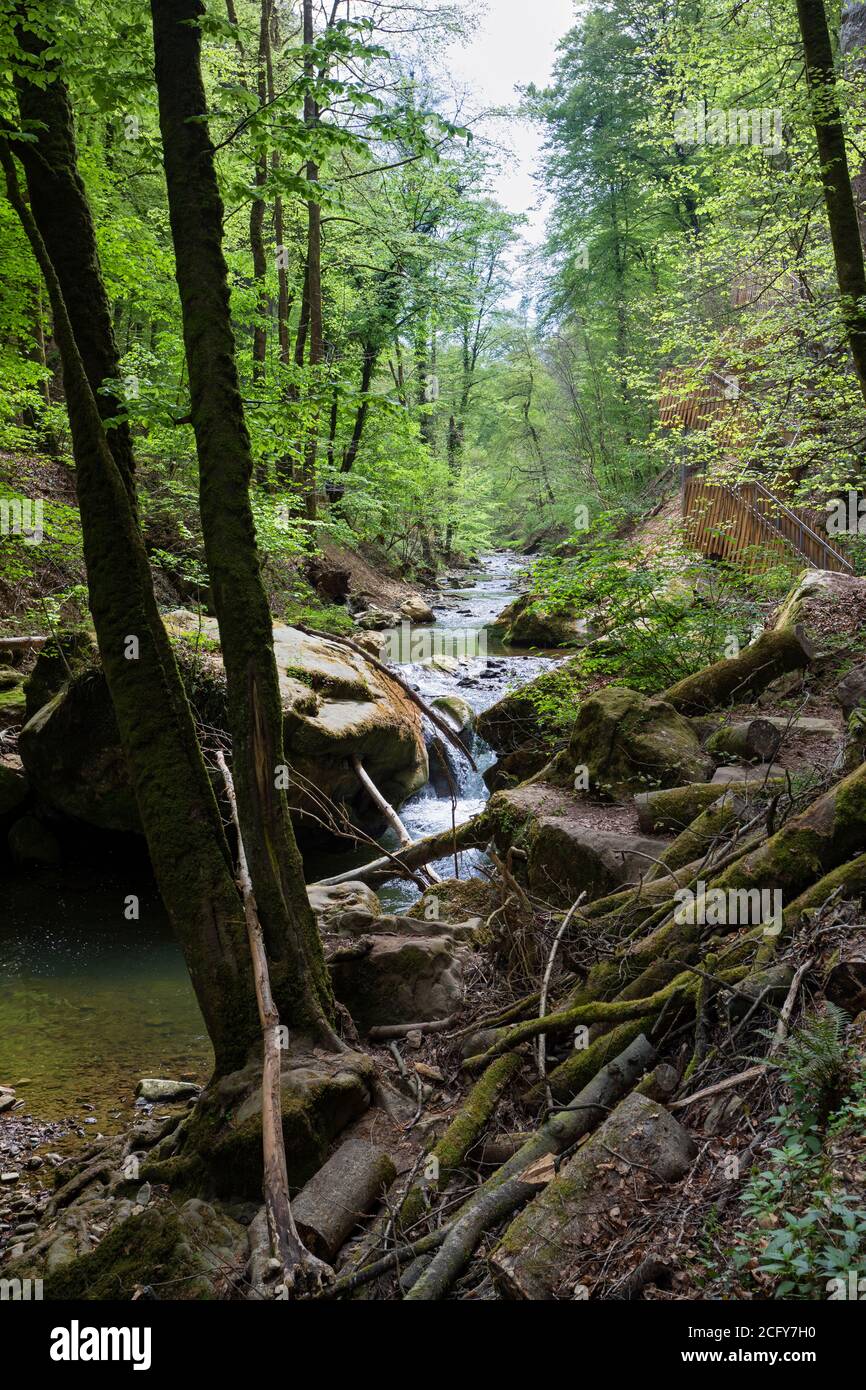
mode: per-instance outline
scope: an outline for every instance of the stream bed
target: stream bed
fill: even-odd
[[[12,875],[4,881],[0,906],[0,1082],[15,1086],[28,1111],[46,1121],[63,1121],[75,1136],[117,1132],[128,1122],[136,1083],[142,1075],[182,1076],[204,1082],[213,1058],[183,960],[147,871],[134,882],[126,865],[120,874],[107,862],[96,876],[93,871]],[[458,694],[478,712],[549,667],[559,655],[507,651],[489,625],[518,592],[523,562],[508,554],[483,556],[476,572],[456,578],[428,597],[437,617],[434,626],[412,629],[412,646],[401,663],[404,675],[428,701],[445,694]],[[490,749],[475,739],[476,773],[462,757],[451,763],[458,798],[453,813],[458,825],[479,811],[489,795],[481,774],[495,759]],[[409,833],[416,839],[452,824],[452,796],[429,783],[400,809]],[[318,854],[307,859],[308,879],[327,876],[368,860],[368,850],[351,855]],[[455,669],[443,670],[410,659],[426,640],[436,650],[474,652]],[[379,892],[386,910],[397,911],[418,896],[414,886],[395,879]],[[127,921],[123,906],[129,893],[139,896],[139,920]],[[470,873],[480,850],[462,855],[461,873]],[[452,859],[437,866],[446,877],[454,873]],[[384,836],[381,844],[392,847],[395,839]]]

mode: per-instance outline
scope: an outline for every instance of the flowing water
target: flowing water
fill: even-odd
[[[82,1134],[111,1133],[128,1121],[136,1081],[145,1074],[206,1079],[211,1060],[210,1048],[183,961],[151,880],[124,865],[113,872],[110,864],[70,872],[9,875],[0,890],[0,1082],[16,1085],[28,1111],[46,1120],[65,1120]],[[437,620],[430,628],[412,628],[412,647],[403,653],[403,673],[426,699],[457,693],[478,712],[549,666],[553,657],[508,652],[488,626],[518,592],[521,565],[511,556],[483,556],[477,572],[443,588],[431,599]],[[476,738],[473,752],[479,772],[456,754],[450,763],[458,797],[452,813],[458,825],[480,810],[488,794],[481,773],[494,761],[492,752]],[[451,825],[452,801],[446,783],[425,786],[400,812],[414,839]],[[425,642],[435,650],[476,652],[455,669],[445,671],[411,660]],[[318,856],[307,865],[311,877],[324,876],[370,857],[369,853],[354,856]],[[418,895],[413,886],[397,881],[382,889],[383,904],[393,912]],[[126,920],[128,895],[138,897],[138,919]],[[469,873],[478,851],[462,856],[461,874]],[[439,864],[443,876],[453,874],[452,860]]]

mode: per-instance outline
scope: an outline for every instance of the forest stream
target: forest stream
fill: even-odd
[[[185,965],[154,886],[143,866],[133,887],[140,900],[140,920],[127,922],[118,906],[131,890],[128,865],[121,876],[108,862],[97,877],[91,865],[79,872],[65,868],[62,877],[22,870],[8,880],[5,893],[8,911],[0,928],[0,1035],[3,1039],[3,1072],[26,1098],[29,1111],[41,1120],[70,1123],[72,1137],[117,1131],[127,1123],[134,1088],[141,1075],[172,1076],[204,1082],[213,1058]],[[522,562],[504,552],[483,555],[478,567],[462,576],[452,575],[438,591],[428,596],[437,618],[434,626],[412,628],[413,644],[429,637],[436,650],[465,633],[464,649],[487,653],[465,660],[455,674],[407,661],[403,672],[427,702],[441,695],[460,694],[478,714],[509,689],[527,683],[557,658],[505,648],[493,620],[518,593]],[[489,794],[482,775],[495,759],[491,750],[478,738],[473,753],[478,772],[457,755],[451,766],[458,798],[453,811],[457,825],[475,815]],[[438,779],[427,784],[400,809],[413,840],[450,825],[452,798]],[[317,853],[307,858],[308,880],[366,862],[373,854],[368,848],[351,854]],[[394,911],[418,896],[413,884],[396,879],[379,891],[384,908]],[[470,873],[480,851],[465,852],[460,873]],[[396,842],[391,832],[380,841],[388,848]]]

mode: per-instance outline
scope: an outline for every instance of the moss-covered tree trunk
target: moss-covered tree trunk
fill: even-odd
[[[201,72],[201,0],[151,0],[161,132],[191,395],[191,412],[199,461],[200,503],[204,542],[227,679],[229,728],[233,743],[233,767],[241,826],[269,959],[272,984],[283,1021],[336,1041],[330,1027],[332,996],[322,948],[309,903],[282,782],[285,764],[280,693],[274,656],[271,616],[261,576],[249,490],[253,464],[238,382],[222,236],[223,209],[218,189]]]
[[[34,218],[21,196],[9,147],[0,144],[9,197],[21,221],[46,282],[60,356],[73,444],[91,612],[121,739],[161,895],[182,948],[215,1053],[218,1073],[243,1065],[249,1048],[260,1036],[242,906],[235,883],[219,813],[197,743],[192,718],[175,660],[156,606],[148,562],[123,479],[111,452],[65,307],[59,281]]]
[[[797,12],[812,108],[813,121],[842,312],[854,368],[861,391],[866,399],[866,269],[848,163],[845,136],[837,93],[834,57],[824,0],[797,0]]]
[[[121,403],[113,392],[100,389],[107,380],[117,380],[121,370],[113,329],[111,311],[100,269],[92,216],[78,169],[72,112],[68,91],[50,54],[51,35],[44,30],[44,16],[37,31],[24,3],[17,6],[16,38],[21,50],[22,65],[14,80],[23,132],[32,138],[15,142],[14,148],[24,167],[31,208],[56,275],[88,381],[103,421],[116,421],[107,432],[108,443],[132,502],[135,498],[132,442],[128,425],[117,418]]]

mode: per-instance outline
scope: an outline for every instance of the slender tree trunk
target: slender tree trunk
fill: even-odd
[[[223,209],[218,190],[201,73],[201,0],[151,0],[159,106],[169,204],[200,475],[200,501],[204,542],[227,679],[229,727],[233,742],[233,768],[241,826],[269,958],[272,983],[283,1020],[337,1043],[330,1026],[332,1000],[322,947],[310,908],[281,779],[285,768],[280,693],[273,651],[272,623],[260,570],[249,492],[253,463],[239,389],[222,242]]]
[[[19,142],[14,149],[24,166],[31,209],[56,274],[83,365],[103,421],[116,420],[121,403],[116,395],[99,390],[105,381],[120,377],[120,362],[112,324],[111,312],[100,270],[93,223],[83,184],[78,171],[72,112],[67,89],[49,52],[50,41],[28,29],[22,4],[15,34],[22,51],[30,56],[46,81],[38,84],[18,75],[14,84],[23,128],[36,138]],[[135,507],[134,463],[130,431],[126,422],[117,422],[107,432],[108,443],[130,497]]]
[[[321,265],[321,211],[318,201],[311,199],[307,203],[308,229],[305,290],[309,317],[309,341],[310,391],[317,396],[320,386],[318,370],[324,359]],[[317,408],[308,423],[303,459],[303,480],[304,498],[307,517],[314,521],[317,512],[316,493],[316,466],[318,423]],[[309,51],[314,41],[313,0],[303,0],[303,41],[308,53],[305,63],[305,75],[310,82],[314,76],[314,64]],[[318,123],[318,108],[313,91],[307,91],[304,100],[304,123],[311,133]],[[319,171],[316,161],[308,160],[306,168],[306,177],[310,183],[318,183]]]
[[[256,155],[255,180],[257,194],[253,201],[250,216],[250,241],[253,264],[253,273],[257,286],[257,298],[253,339],[252,368],[253,382],[260,382],[265,376],[267,345],[267,330],[265,324],[268,308],[268,299],[265,286],[267,270],[267,262],[263,235],[265,212],[264,190],[267,180],[268,156],[263,146]],[[261,0],[260,29],[257,74],[257,91],[260,109],[264,107],[267,99],[267,71],[269,47],[270,7],[269,0]]]
[[[797,10],[806,68],[807,81],[812,99],[812,112],[843,318],[855,371],[862,394],[866,400],[866,273],[856,209],[851,185],[844,132],[836,93],[834,61],[824,0],[797,0]]]
[[[90,604],[102,661],[124,751],[161,895],[184,955],[215,1054],[218,1073],[242,1066],[259,1032],[242,905],[233,877],[221,820],[198,746],[191,714],[168,639],[157,610],[148,563],[127,490],[109,447],[55,272],[33,215],[21,197],[9,148],[0,143],[9,199],[20,219],[46,283],[60,355],[73,443]]]

